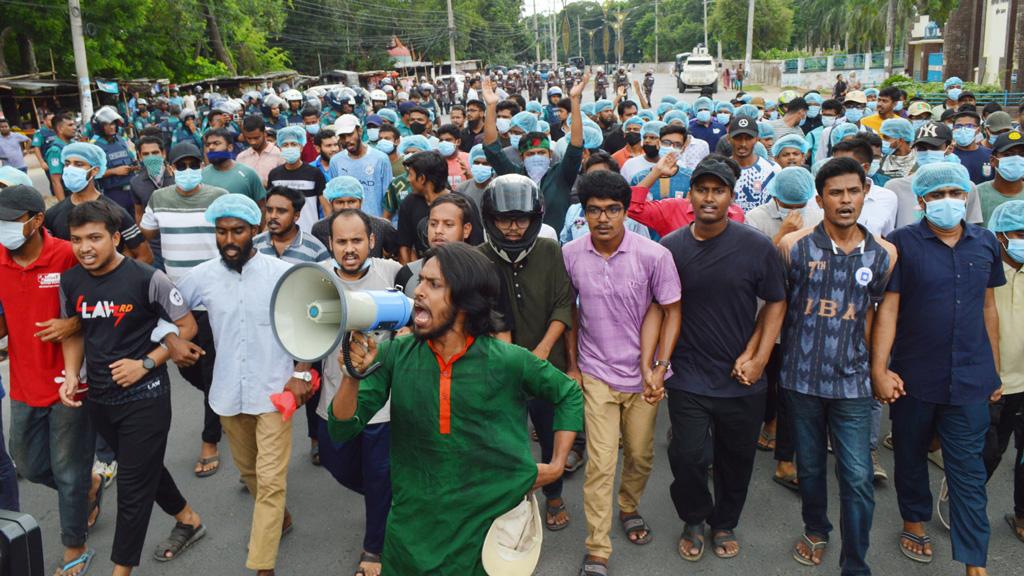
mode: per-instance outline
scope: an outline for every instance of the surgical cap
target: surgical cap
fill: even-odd
[[[712,102],[710,98],[704,97],[699,97],[694,103],[692,107],[694,111],[705,110],[712,110]]]
[[[594,103],[589,103],[581,105],[580,109],[582,113],[586,116],[591,116],[595,114],[594,109]]]
[[[773,126],[768,122],[758,122],[758,134],[759,138],[775,138],[775,131]]]
[[[1024,230],[1024,200],[1012,200],[1003,203],[996,207],[989,218],[988,228],[994,233],[1018,231]]]
[[[663,117],[663,121],[667,124],[671,124],[672,122],[677,120],[682,122],[686,126],[688,119],[687,115],[683,112],[679,110],[671,110]]]
[[[254,200],[242,194],[227,194],[219,197],[205,210],[205,220],[211,224],[216,224],[217,220],[224,218],[237,218],[253,226],[259,226],[262,218],[261,210]]]
[[[722,110],[726,110],[729,114],[733,114],[735,111],[735,107],[729,102],[722,101],[724,102],[718,102],[716,110],[717,112],[721,112]]]
[[[599,148],[603,142],[603,134],[600,129],[594,126],[584,125],[584,149],[593,150]]]
[[[654,120],[656,121],[650,121],[645,123],[642,128],[641,133],[643,136],[650,135],[660,136],[660,130],[667,125],[665,122]]]
[[[769,157],[767,148],[759,141],[756,141],[754,147],[754,152],[757,156],[765,159],[771,161],[771,158]]]
[[[472,164],[478,159],[487,159],[482,144],[475,144],[471,149],[469,153],[469,163]]]
[[[393,125],[397,125],[399,119],[397,113],[393,109],[389,108],[381,108],[376,114]]]
[[[684,101],[680,101],[675,104],[675,109],[682,111],[689,114],[691,110],[690,104]]]
[[[550,135],[550,125],[547,121],[541,120],[537,121],[536,131],[544,133]]]
[[[399,154],[404,155],[411,148],[415,148],[421,151],[428,151],[433,149],[429,141],[423,135],[412,135],[402,137],[399,144],[398,149]]]
[[[765,101],[764,106],[766,110],[772,110],[776,108],[777,104],[775,100],[767,99],[765,99]]]
[[[772,156],[778,156],[784,148],[797,148],[802,154],[806,154],[809,149],[809,145],[804,138],[795,134],[788,134],[774,142],[771,150]]]
[[[527,133],[536,131],[537,116],[530,112],[525,111],[515,114],[511,120],[511,126],[516,127]]]
[[[0,181],[7,186],[26,185],[24,186],[34,187],[31,178],[24,172],[12,166],[2,166],[0,169]]]
[[[659,103],[666,103],[675,104],[679,102],[679,101],[676,97],[669,95],[662,97]]]
[[[594,104],[594,114],[613,109],[613,104],[610,100],[603,99],[597,100]]]
[[[356,198],[360,200],[364,198],[364,191],[361,183],[356,178],[346,175],[340,175],[334,177],[327,182],[324,192],[325,198],[330,201],[341,198]]]
[[[791,166],[783,169],[773,177],[767,186],[766,192],[784,204],[797,205],[806,204],[815,194],[815,185],[814,178],[807,169],[797,166]]]
[[[541,104],[536,101],[530,101],[526,103],[525,111],[532,113],[541,113],[543,109]]]
[[[821,94],[817,92],[810,92],[804,96],[805,101],[810,105],[821,105],[823,102],[823,98]]]
[[[859,130],[858,126],[851,123],[845,122],[834,127],[832,130],[830,139],[833,146],[840,142],[847,137],[856,135]]]
[[[971,182],[967,169],[961,165],[944,162],[921,165],[912,177],[912,190],[917,197],[922,197],[936,190],[947,188],[955,188],[966,192],[970,192]]]
[[[737,97],[739,101],[745,104],[750,102],[752,100],[753,96],[750,94],[744,94],[744,95]]]
[[[643,126],[644,122],[639,116],[633,116],[624,122],[622,125],[623,132],[625,132],[627,127],[634,125]]]
[[[908,120],[898,117],[885,120],[881,125],[880,131],[882,135],[902,140],[908,143],[914,142],[914,130],[912,125]]]
[[[666,113],[674,108],[673,104],[663,102],[663,103],[659,104],[656,110],[659,118],[663,117]]]
[[[77,158],[86,162],[92,167],[97,167],[99,170],[94,178],[102,178],[106,171],[107,167],[106,153],[98,146],[94,144],[82,142],[74,142],[67,145],[62,149],[60,159],[62,164],[67,160],[71,158]]]
[[[637,116],[645,121],[653,121],[657,119],[655,112],[649,109],[640,110],[637,114]]]
[[[869,88],[863,91],[866,97],[869,96],[878,96],[879,92],[876,88]]]
[[[305,146],[307,138],[306,137],[306,130],[302,127],[298,125],[291,125],[277,130],[276,143],[279,147],[286,143],[291,142],[298,143],[300,147]]]
[[[736,109],[735,114],[738,116],[745,116],[756,120],[758,118],[761,116],[761,112],[757,108],[757,107],[749,104],[745,104]]]
[[[949,78],[944,81],[944,90],[948,90],[953,86],[963,86],[963,81],[958,77],[954,76]]]

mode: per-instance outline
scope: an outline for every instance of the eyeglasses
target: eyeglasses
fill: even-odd
[[[675,142],[668,140],[660,140],[660,144],[665,147],[670,147],[677,150],[682,150],[686,143],[681,143]]]
[[[511,227],[514,225],[515,227],[524,229],[529,226],[531,218],[528,216],[507,217],[503,216],[495,216],[495,224],[501,227]]]
[[[624,209],[620,203],[603,208],[596,206],[590,206],[586,207],[585,212],[587,217],[595,219],[599,218],[603,215],[606,215],[610,218],[617,217],[623,213]]]
[[[978,128],[978,125],[974,124],[954,124],[954,128],[957,129],[961,128],[973,130]]]
[[[174,163],[175,170],[199,169],[201,165],[200,161],[195,159],[183,159]]]

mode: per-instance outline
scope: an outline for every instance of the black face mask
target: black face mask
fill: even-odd
[[[644,144],[643,149],[644,153],[647,158],[655,158],[659,157],[660,153],[660,149],[658,145],[652,145]]]
[[[409,127],[411,132],[415,135],[420,135],[426,132],[426,124],[418,122],[412,122]]]
[[[641,141],[642,137],[641,133],[633,132],[625,132],[624,138],[627,144],[631,146],[634,146]]]

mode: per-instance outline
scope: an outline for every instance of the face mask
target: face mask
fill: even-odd
[[[919,150],[917,153],[917,162],[918,166],[923,166],[925,165],[944,161],[945,156],[945,152],[941,150]]]
[[[634,146],[640,142],[642,138],[641,134],[636,132],[626,132],[624,135],[624,139],[629,146]]]
[[[1024,179],[1024,157],[1018,156],[1007,156],[998,159],[998,165],[996,169],[1001,178],[1009,182],[1015,182]]]
[[[915,134],[916,134],[919,129],[928,122],[927,120],[920,119],[916,120],[911,120],[912,128]]]
[[[367,135],[369,142],[377,142],[379,139],[380,128],[367,128]]]
[[[884,140],[882,143],[881,149],[883,156],[888,156],[892,154],[894,150],[892,144]]]
[[[437,148],[439,153],[444,157],[449,157],[455,153],[455,144],[451,142],[447,141],[440,141]]]
[[[821,111],[821,106],[817,105],[812,105],[808,107],[807,114],[807,118],[814,118],[818,117]]]
[[[902,101],[897,101],[894,106],[894,112],[898,112],[903,110],[904,106]]]
[[[954,101],[958,101],[960,96],[962,93],[962,89],[958,88],[952,88],[947,91],[947,95],[950,100]]]
[[[779,118],[779,114],[777,110],[772,110],[769,114],[768,116],[769,120],[776,120]]]
[[[995,143],[999,135],[993,134],[988,137],[988,142],[990,146],[994,146]]]
[[[26,236],[23,234],[24,226],[24,222],[16,222],[0,221],[0,243],[10,251],[18,250],[27,240]]]
[[[867,102],[866,107],[868,109],[873,112],[877,109],[877,101],[869,101],[871,102]]]
[[[493,173],[493,168],[489,166],[485,165],[473,164],[470,168],[474,181],[478,184],[482,184],[492,177]]]
[[[871,164],[867,172],[868,176],[872,176],[876,174],[880,168],[881,161],[878,159],[874,159]]]
[[[822,116],[821,118],[823,127],[830,127],[835,125],[837,118],[834,116]]]
[[[1018,263],[1024,264],[1024,239],[1013,239],[1007,238],[1008,244],[1006,248],[1007,253],[1012,259]]]
[[[972,145],[975,140],[975,130],[968,128],[955,128],[953,131],[953,138],[955,143],[959,146],[964,147]]]
[[[848,122],[855,123],[859,122],[864,116],[864,111],[861,109],[852,108],[845,111],[845,117]]]
[[[308,134],[313,135],[318,134],[320,130],[320,126],[317,122],[313,124],[306,124],[305,128]]]
[[[511,119],[505,118],[498,118],[496,121],[496,126],[500,134],[505,134],[510,130],[511,126]]]
[[[383,139],[376,142],[376,148],[382,152],[389,155],[393,152],[395,147],[393,142],[389,140],[383,140]]]
[[[62,176],[62,181],[65,187],[73,193],[76,193],[82,190],[87,186],[90,179],[88,175],[88,170],[79,167],[69,166],[64,168]]]
[[[805,125],[806,121],[806,116],[799,121],[798,126],[801,127]]]
[[[960,224],[966,213],[966,202],[963,200],[948,198],[938,200],[934,200],[926,203],[925,217],[935,226],[942,229],[950,229]]]
[[[211,163],[215,164],[219,164],[228,160],[232,159],[232,153],[229,151],[208,151],[207,154],[207,160]]]
[[[730,120],[730,114],[726,113],[718,113],[716,116],[716,120],[721,124],[728,124]]]
[[[664,157],[671,153],[672,153],[676,151],[674,148],[670,147],[660,147],[659,150],[659,157]]]
[[[300,159],[301,153],[301,149],[296,147],[289,146],[281,149],[282,156],[286,163],[291,164],[296,162]]]
[[[700,110],[696,112],[696,118],[698,122],[702,123],[706,123],[710,122],[711,118],[711,114],[710,110]]]
[[[162,172],[164,165],[164,158],[159,155],[151,155],[142,158],[141,162],[149,176],[154,179],[158,178]]]
[[[426,124],[418,122],[412,122],[409,127],[413,135],[419,135],[423,134],[426,130]]]
[[[181,189],[187,192],[195,189],[202,182],[202,174],[200,169],[187,169],[183,170],[176,170],[174,176],[176,185]]]
[[[509,136],[510,144],[514,149],[518,150],[519,144],[523,135],[517,134],[513,134]]]
[[[539,183],[550,167],[550,159],[544,155],[534,155],[524,159],[524,167],[528,175],[535,183]]]
[[[660,148],[656,145],[648,145],[646,144],[642,146],[645,156],[649,158],[660,157]]]

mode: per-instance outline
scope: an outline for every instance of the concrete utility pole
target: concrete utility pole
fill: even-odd
[[[708,29],[707,8],[709,0],[703,0],[702,4],[703,6],[703,16],[704,38],[704,44],[706,48],[709,48],[708,37]]]
[[[84,43],[83,28],[81,17],[81,9],[79,0],[68,0],[73,51],[80,95],[80,107],[83,125],[91,120],[93,113],[91,93],[91,82],[89,74],[86,52]]]
[[[755,0],[749,0],[748,8],[747,29],[745,60],[744,70],[746,74],[750,74],[752,53],[753,30],[755,7]]]
[[[549,27],[551,43],[551,63],[553,69],[557,70],[557,62],[558,62],[556,26],[555,22],[557,18],[557,13],[553,13],[549,19]]]
[[[456,74],[455,35],[455,24],[452,4],[452,0],[446,0],[447,11],[449,38],[450,73],[452,75]]]
[[[896,8],[896,4],[895,0],[888,0],[887,5],[886,36],[886,44],[884,54],[884,69],[887,77],[892,75],[893,71],[895,30]]]
[[[539,33],[536,4],[536,0],[533,0],[533,21],[535,37],[536,58],[536,62],[539,67],[541,59],[541,42]]]
[[[659,21],[658,0],[654,0],[654,37],[655,41],[654,54],[654,62],[656,66],[659,61],[659,40],[658,36],[659,32]]]
[[[582,58],[582,42],[581,37],[582,39],[581,33],[582,35],[581,26],[581,21],[580,16],[577,16],[577,22],[578,56]]]

